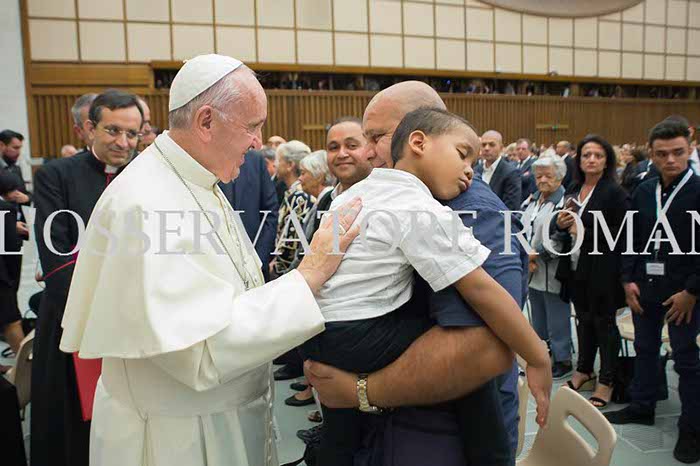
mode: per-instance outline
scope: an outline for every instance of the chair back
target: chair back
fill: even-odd
[[[527,456],[522,460],[517,462],[518,466],[559,466],[564,462],[569,466],[609,466],[617,438],[615,431],[599,410],[592,405],[583,397],[567,387],[562,387],[557,392],[551,403],[547,429],[540,429],[537,434],[532,448]],[[596,440],[598,447],[597,452],[575,431],[566,420],[570,415],[581,423]]]

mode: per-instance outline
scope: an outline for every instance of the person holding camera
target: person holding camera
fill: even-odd
[[[616,310],[625,306],[625,297],[620,281],[621,256],[622,244],[611,245],[606,241],[598,241],[596,246],[593,240],[603,238],[603,220],[611,232],[618,232],[629,207],[628,195],[616,180],[616,155],[609,142],[597,135],[588,135],[578,144],[574,176],[577,183],[573,196],[565,204],[566,208],[556,217],[556,226],[559,231],[568,231],[574,251],[570,256],[563,256],[562,261],[570,264],[567,285],[576,310],[579,353],[577,368],[567,386],[577,391],[595,389],[589,401],[596,407],[603,408],[610,402],[618,363],[618,355],[620,348],[620,337],[616,322]],[[599,351],[601,360],[598,378],[594,375],[594,361]],[[576,220],[568,211],[576,213],[580,220]],[[594,219],[594,211],[599,219]]]

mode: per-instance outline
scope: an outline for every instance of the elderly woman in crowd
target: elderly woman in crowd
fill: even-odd
[[[335,178],[330,172],[327,160],[327,153],[324,149],[312,153],[301,160],[300,165],[301,173],[299,179],[302,190],[312,198],[313,204],[304,219],[300,219],[306,239],[310,242],[314,234],[319,227],[321,219],[317,216],[317,212],[327,211],[332,203],[331,193],[336,182]],[[313,403],[313,394],[310,386],[306,383],[293,384],[293,388],[299,389],[299,393],[294,394],[285,400],[285,404],[292,406],[302,406]],[[299,247],[296,251],[296,255],[289,269],[295,269],[303,258],[303,248]],[[320,413],[313,416],[316,420],[320,420]]]
[[[300,178],[301,172],[301,161],[311,153],[307,145],[297,140],[293,140],[279,145],[276,152],[277,175],[288,187],[284,194],[283,201],[280,206],[277,238],[276,257],[271,265],[273,278],[283,275],[289,271],[296,255],[297,248],[301,247],[300,242],[296,241],[303,232],[297,232],[290,216],[293,211],[300,223],[306,217],[314,202],[312,196],[302,190]]]
[[[331,173],[327,161],[327,153],[324,149],[312,153],[300,162],[301,174],[299,178],[303,191],[312,197],[313,203],[306,216],[301,220],[306,239],[310,242],[314,234],[320,225],[321,218],[316,213],[327,211],[332,201],[331,197],[331,193],[336,182],[335,178]],[[303,250],[298,248],[295,260],[290,268],[295,268],[301,261],[303,257]]]
[[[562,182],[566,174],[566,164],[562,158],[548,150],[532,166],[536,182],[537,190],[523,204],[523,223],[526,228],[528,241],[535,252],[530,255],[529,301],[531,308],[533,327],[541,339],[549,342],[553,359],[553,379],[560,379],[570,374],[573,369],[571,359],[571,340],[570,305],[560,298],[561,284],[555,276],[560,258],[550,250],[562,251],[562,233],[550,235],[552,246],[549,251],[544,245],[545,231],[549,230],[552,214],[563,208],[565,191]]]
[[[312,153],[301,161],[300,165],[301,169],[301,173],[299,179],[303,191],[310,195],[315,201],[314,205],[307,216],[304,220],[304,225],[306,225],[312,213],[317,212],[316,208],[323,197],[327,195],[330,199],[330,193],[333,189],[336,180],[330,172],[327,161],[327,153],[324,149]]]
[[[505,151],[505,155],[510,162],[513,162],[517,164],[519,161],[516,151],[517,144],[516,143],[512,143],[507,146]]]
[[[578,226],[571,214],[561,211],[556,218],[556,226],[559,231],[568,231],[572,245],[576,245],[578,237],[581,247],[571,255],[560,258],[563,263],[570,262],[566,279],[578,320],[577,328],[579,351],[577,368],[568,384],[575,391],[596,388],[590,400],[595,407],[603,408],[610,402],[617,370],[620,345],[620,337],[616,322],[616,310],[625,306],[625,296],[621,283],[621,252],[625,246],[620,240],[611,248],[608,242],[600,239],[605,238],[602,224],[605,223],[613,235],[619,231],[629,206],[628,195],[616,180],[616,158],[614,150],[608,141],[597,135],[588,135],[578,144],[575,171],[577,185],[573,190],[574,195],[565,204],[566,209],[577,212],[580,219]],[[594,362],[598,351],[600,355],[600,368],[597,384],[594,372]],[[602,215],[601,221],[595,221],[592,212]],[[596,249],[594,239],[598,237]]]
[[[622,147],[622,157],[626,165],[621,175],[621,186],[630,194],[632,193],[641,180],[638,177],[639,173],[638,166],[639,163],[647,159],[647,152],[645,148],[641,147],[630,149],[627,144]]]

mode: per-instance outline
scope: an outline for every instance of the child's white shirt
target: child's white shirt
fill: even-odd
[[[395,169],[374,169],[367,178],[357,183],[334,199],[329,210],[333,211],[356,196],[362,198],[363,208],[356,222],[366,227],[351,244],[337,271],[320,290],[317,301],[326,321],[349,321],[379,317],[395,310],[408,301],[412,294],[413,284],[413,270],[417,271],[435,292],[448,287],[481,265],[491,252],[477,240],[456,213],[433,198],[427,186],[411,173]]]

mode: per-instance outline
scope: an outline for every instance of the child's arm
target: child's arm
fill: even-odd
[[[484,320],[490,329],[515,352],[522,356],[528,364],[527,373],[528,384],[538,405],[538,423],[543,426],[546,421],[552,382],[551,364],[546,347],[534,331],[517,304],[509,293],[480,267],[460,279],[454,284],[460,294]]]

